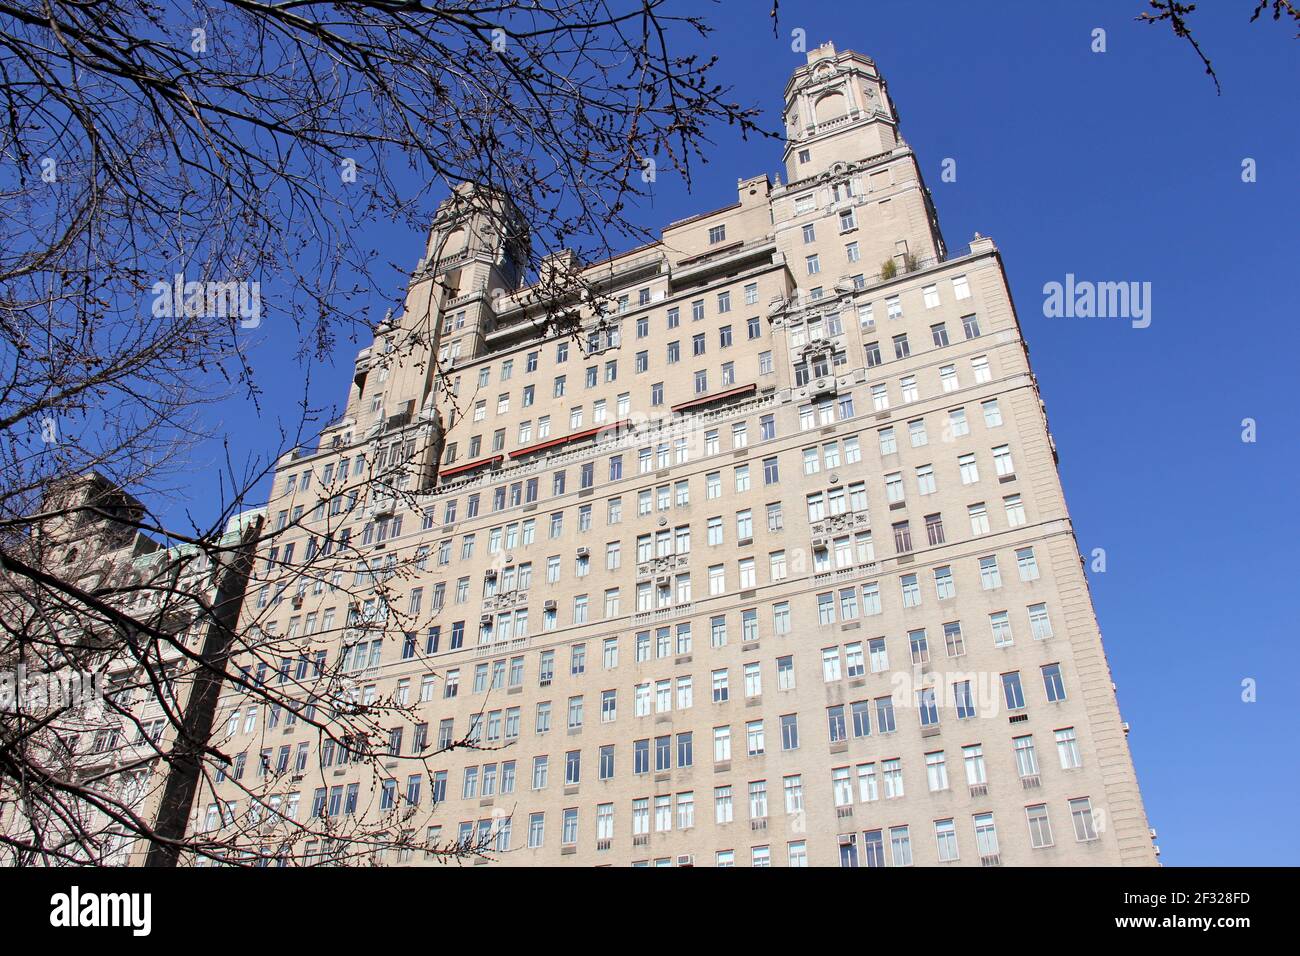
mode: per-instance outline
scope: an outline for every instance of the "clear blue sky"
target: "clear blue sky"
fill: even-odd
[[[1254,0],[1203,2],[1193,21],[1224,85],[1219,97],[1190,49],[1166,28],[1135,23],[1143,0],[1077,4],[1030,2],[781,2],[781,40],[772,37],[768,0],[711,4],[690,1],[682,7],[718,25],[703,51],[721,57],[720,76],[741,100],[769,108],[768,127],[778,129],[781,86],[803,58],[790,50],[790,30],[804,28],[810,46],[828,40],[875,57],[899,108],[904,136],[919,153],[950,247],[963,245],[977,229],[1000,245],[1057,444],[1064,485],[1083,551],[1105,548],[1109,570],[1091,576],[1092,590],[1149,814],[1168,865],[1300,863],[1297,754],[1296,586],[1287,582],[1297,536],[1297,305],[1300,46],[1291,27],[1247,20]],[[649,228],[734,201],[737,178],[781,169],[778,144],[743,142],[722,128],[691,193],[665,175],[639,217]],[[295,421],[304,378],[271,316],[257,357],[263,396],[260,413],[241,401],[219,409],[236,463],[276,446],[280,420]],[[1088,279],[1152,282],[1152,325],[1142,331],[1116,320],[1044,318],[1042,286],[1069,273]],[[333,367],[315,368],[307,394],[316,406],[336,405],[344,398],[356,344],[342,342]],[[203,515],[225,453],[218,443],[196,463],[189,509]],[[422,238],[394,228],[374,237],[381,257],[413,267]],[[1243,184],[1240,164],[1248,156],[1257,162],[1258,182]],[[1258,442],[1241,442],[1241,419],[1258,421]],[[1107,30],[1107,53],[1091,53],[1091,30]],[[1257,680],[1258,702],[1241,701],[1245,678]],[[956,183],[939,178],[943,159],[956,159]]]

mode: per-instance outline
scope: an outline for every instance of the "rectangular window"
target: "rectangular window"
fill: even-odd
[[[1047,809],[1045,804],[1026,806],[1026,814],[1031,840],[1031,848],[1037,848],[1049,847],[1053,845],[1053,837]]]

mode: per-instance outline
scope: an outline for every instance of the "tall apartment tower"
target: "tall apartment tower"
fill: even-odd
[[[389,317],[361,352],[344,416],[325,430],[318,450],[300,450],[280,463],[269,509],[267,578],[252,585],[245,617],[340,662],[369,698],[396,696],[416,705],[424,731],[406,733],[387,763],[334,766],[317,757],[318,738],[239,720],[224,747],[253,754],[308,742],[312,756],[294,777],[270,782],[300,814],[381,813],[376,797],[358,807],[334,800],[343,787],[413,799],[401,825],[442,843],[491,837],[494,865],[1154,865],[1156,857],[1055,460],[1054,446],[994,241],[980,237],[952,253],[945,246],[914,152],[899,135],[898,114],[872,59],[827,44],[810,53],[784,89],[785,179],[742,178],[735,203],[669,225],[658,242],[582,269],[603,299],[577,332],[556,334],[535,288],[520,287],[527,225],[506,198],[467,206],[460,191],[440,211],[401,316]],[[275,569],[295,539],[299,556],[334,547],[340,573],[295,579]],[[422,761],[413,749],[421,739],[481,741]],[[244,790],[219,788],[207,801],[242,800]],[[371,590],[378,579],[401,593],[384,601]],[[375,488],[375,474],[396,474],[391,492]],[[419,853],[388,856],[387,863],[427,862]],[[387,621],[380,637],[358,621]]]

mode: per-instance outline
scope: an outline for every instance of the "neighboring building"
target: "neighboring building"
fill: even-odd
[[[39,592],[19,574],[6,576],[0,595],[6,639],[0,643],[0,672],[9,678],[22,663],[26,680],[36,688],[23,697],[24,716],[50,720],[26,740],[28,766],[44,768],[57,783],[86,788],[86,796],[33,781],[31,795],[0,781],[0,832],[20,842],[39,844],[49,855],[0,845],[0,862],[7,865],[140,864],[146,848],[118,817],[127,810],[152,825],[162,782],[160,753],[170,748],[175,730],[154,687],[162,687],[172,712],[186,701],[192,669],[183,650],[200,648],[204,631],[199,605],[210,604],[216,589],[211,563],[194,545],[163,546],[137,527],[148,518],[142,503],[101,475],[89,472],[55,485],[43,501],[42,513],[54,516],[33,522],[30,534],[14,548],[15,556],[104,602],[142,624],[176,635],[175,643],[130,641],[99,612],[90,612],[74,595],[51,588]],[[219,545],[235,545],[243,524],[262,512],[255,508],[230,520]],[[5,706],[8,727],[19,729],[15,711]],[[97,802],[112,809],[111,814],[96,808]]]
[[[671,224],[658,241],[582,271],[605,298],[604,317],[585,307],[577,334],[554,334],[537,289],[518,289],[524,230],[509,202],[462,217],[455,199],[444,205],[400,316],[385,321],[359,356],[344,416],[325,430],[320,446],[281,461],[270,504],[263,581],[251,583],[244,620],[289,647],[281,673],[345,671],[353,699],[409,701],[384,763],[338,762],[315,735],[237,717],[250,702],[230,697],[230,752],[311,754],[265,786],[306,818],[401,812],[402,831],[439,842],[490,840],[503,865],[965,865],[1154,864],[1155,854],[1058,473],[1054,449],[995,243],[978,235],[966,250],[946,251],[915,155],[899,136],[895,108],[871,59],[827,45],[814,51],[785,87],[786,186],[762,176],[740,180],[735,204]],[[195,811],[209,828],[244,795],[229,782]],[[471,737],[491,750],[457,749],[422,761],[419,746]],[[421,853],[376,856],[380,861],[422,863]],[[316,860],[322,848],[313,840],[292,849]]]

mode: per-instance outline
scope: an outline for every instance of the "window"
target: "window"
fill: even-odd
[[[1002,418],[998,400],[995,398],[980,403],[984,414],[986,428],[993,428],[1001,426],[1002,422]]]
[[[1082,766],[1081,756],[1075,731],[1073,727],[1067,727],[1054,732],[1061,769],[1066,770],[1077,769]]]
[[[686,768],[693,766],[693,736],[691,732],[677,733],[677,764],[678,768]]]
[[[939,722],[935,691],[933,687],[927,687],[917,691],[917,704],[921,727],[937,726]]]
[[[942,545],[945,541],[941,514],[936,514],[938,513],[925,516],[928,539],[931,546]]]
[[[966,680],[953,683],[953,693],[956,715],[959,720],[974,718],[977,714],[970,680]]]
[[[774,532],[783,530],[783,513],[782,506],[780,502],[770,503],[766,506],[768,520],[768,530]]]
[[[891,827],[890,831],[891,861],[893,866],[910,866],[912,862],[912,855],[910,841],[910,831],[908,826]]]
[[[949,599],[955,596],[955,589],[950,566],[941,566],[934,569],[934,575],[936,595],[939,600]],[[942,527],[940,522],[939,532],[940,542],[942,544]],[[930,518],[939,516],[927,516],[927,528]]]
[[[1094,816],[1089,797],[1083,797],[1069,800],[1069,806],[1074,828],[1076,842],[1090,842],[1098,839]]]
[[[904,488],[901,473],[896,472],[884,475],[887,501],[891,504],[902,502],[905,496]]]
[[[676,798],[677,822],[678,829],[688,829],[694,826],[694,797],[693,792],[679,793]]]
[[[895,731],[896,727],[892,697],[876,698],[877,729],[881,733],[891,733]]]
[[[1001,678],[1006,706],[1010,710],[1019,710],[1025,707],[1023,692],[1019,671],[1001,674]]]
[[[1030,632],[1036,641],[1047,640],[1052,634],[1052,620],[1048,616],[1048,606],[1044,604],[1034,604],[1027,608],[1030,613]]]
[[[576,845],[578,832],[578,811],[575,807],[563,810],[562,821],[562,832],[561,841],[563,846],[571,846]]]
[[[1014,466],[1009,446],[1003,445],[994,448],[993,451],[996,472],[999,477],[1014,477]]]
[[[1000,647],[1010,646],[1014,642],[1008,614],[1004,611],[990,613],[990,624],[995,646]]]
[[[889,654],[885,646],[885,637],[874,637],[866,643],[871,655],[871,674],[881,674],[881,672],[889,670]]]
[[[710,245],[716,244],[725,241],[726,235],[726,226],[724,224],[716,226],[710,228],[708,234],[708,240]]]
[[[780,720],[782,739],[782,749],[786,751],[796,750],[799,746],[799,739],[797,715],[791,714],[781,716]]]
[[[1013,527],[1021,526],[1027,522],[1021,496],[1017,494],[1008,496],[1003,499],[1008,526]]]
[[[966,417],[964,408],[958,408],[949,410],[949,415],[948,432],[953,439],[969,434],[969,424]]]
[[[825,626],[835,623],[835,610],[834,597],[833,593],[817,594],[818,624]]]
[[[1032,735],[1027,735],[1013,738],[1013,752],[1016,763],[1018,775],[1021,779],[1036,777],[1039,771],[1038,763]]]
[[[979,558],[981,585],[984,590],[993,590],[1001,587],[1000,574],[996,557],[991,555]]]
[[[1053,837],[1047,809],[1045,804],[1026,806],[1026,814],[1031,840],[1031,848],[1037,848],[1053,846]]]
[[[728,670],[724,669],[713,671],[711,676],[712,684],[712,697],[714,703],[721,703],[726,702],[729,698]]]
[[[926,631],[922,628],[908,632],[909,646],[913,665],[919,666],[929,663],[929,649]]]
[[[938,855],[938,859],[942,862],[950,862],[959,858],[955,825],[952,819],[936,820],[934,824]]]
[[[795,680],[792,655],[777,658],[777,685],[779,690],[787,690],[794,689],[795,685]]]
[[[1037,580],[1040,576],[1034,552],[1032,546],[1016,550],[1017,565],[1021,580],[1026,582]]]
[[[916,574],[905,574],[900,579],[903,607],[918,607],[921,602],[918,578]]]
[[[973,819],[977,845],[977,852],[982,860],[994,861],[999,858],[999,847],[995,824],[992,813],[975,814]]]
[[[834,680],[840,680],[842,676],[840,669],[840,648],[822,648],[822,679],[829,684]]]
[[[1046,697],[1049,702],[1058,702],[1067,699],[1059,663],[1053,663],[1042,666],[1041,670],[1045,688]]]
[[[714,740],[715,762],[725,762],[731,760],[731,726],[714,727]]]

